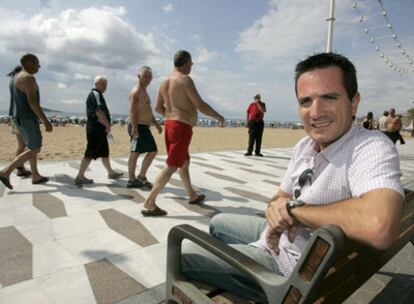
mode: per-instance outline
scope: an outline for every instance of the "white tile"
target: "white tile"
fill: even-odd
[[[112,256],[108,258],[109,261],[147,288],[150,288],[166,281],[166,244],[164,243],[126,252],[119,256]]]
[[[13,215],[15,219],[15,225],[20,225],[31,224],[41,222],[47,219],[48,219],[48,217],[32,205],[26,205],[17,208],[13,210]]]
[[[109,229],[97,231],[68,238],[61,239],[57,241],[60,245],[68,251],[82,263],[86,263],[99,260],[108,256],[119,254],[139,247],[138,245],[115,232]]]
[[[108,227],[105,222],[97,211],[91,211],[91,212],[79,214],[71,216],[54,219],[52,221],[53,230],[55,235],[56,239],[60,239],[92,232],[93,231],[107,229]]]
[[[64,201],[64,205],[68,216],[79,215],[77,214],[87,213],[93,211],[93,208],[90,208],[87,203],[86,204],[83,200],[79,199],[80,200],[62,200]]]
[[[57,303],[50,300],[38,286],[34,280],[30,280],[24,282],[6,287],[0,289],[0,303],[9,304],[50,304]]]
[[[14,219],[13,215],[9,213],[3,214],[0,213],[0,228],[4,227],[13,226],[14,224]]]
[[[79,266],[50,275],[35,279],[39,287],[48,297],[53,303],[66,304],[91,304],[96,303],[91,286],[88,279],[84,266]]]
[[[55,235],[53,231],[52,223],[51,223],[50,219],[46,219],[46,220],[34,223],[23,224],[21,225],[16,225],[16,229],[29,240],[30,243],[34,244],[38,244],[55,240]]]
[[[81,265],[79,261],[71,255],[68,251],[64,249],[58,244],[54,242],[47,242],[45,243],[33,245],[33,277],[35,278],[59,272],[64,270],[70,268]]]

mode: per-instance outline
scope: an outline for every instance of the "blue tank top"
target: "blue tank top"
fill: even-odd
[[[27,95],[16,87],[13,82],[12,87],[13,85],[13,93],[14,111],[13,115],[15,118],[28,119],[38,119],[37,115],[34,113],[29,104],[27,97]],[[38,90],[37,92],[37,97],[40,102],[40,95]]]

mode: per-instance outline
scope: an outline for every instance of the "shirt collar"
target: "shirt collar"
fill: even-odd
[[[357,132],[358,128],[353,122],[349,130],[338,139],[327,147],[327,148],[321,151],[319,151],[319,145],[316,141],[312,140],[311,140],[306,153],[307,157],[311,158],[315,156],[319,153],[328,161],[330,162],[333,158],[338,152],[339,150],[343,149],[344,145],[347,144],[350,139],[354,136],[355,132]]]

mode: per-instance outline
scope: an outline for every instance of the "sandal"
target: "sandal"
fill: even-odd
[[[10,183],[10,182],[9,178],[4,177],[0,176],[0,180],[7,188],[12,189],[13,189],[13,187]]]
[[[142,210],[141,213],[144,216],[162,216],[167,215],[167,212],[165,210],[161,209],[157,206],[156,208],[152,210],[146,209],[147,210]]]
[[[49,178],[45,177],[41,177],[39,180],[33,181],[32,180],[32,184],[43,184],[49,181]]]
[[[198,204],[202,202],[206,197],[205,195],[201,194],[197,196],[197,198],[193,200],[188,202],[190,204]]]
[[[23,167],[19,168],[17,168],[17,173],[16,175],[20,177],[27,177],[31,176],[31,171],[26,169]]]

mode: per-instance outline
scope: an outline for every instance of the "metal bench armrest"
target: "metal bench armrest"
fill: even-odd
[[[178,286],[187,280],[181,274],[181,246],[183,239],[188,239],[208,251],[227,262],[242,272],[248,275],[258,283],[266,294],[270,303],[282,303],[289,295],[292,286],[301,293],[302,302],[311,296],[313,291],[315,290],[333,261],[337,252],[342,248],[345,238],[341,230],[336,226],[330,225],[319,229],[315,231],[305,251],[302,255],[292,275],[288,278],[276,274],[242,253],[216,239],[207,233],[187,224],[173,227],[170,232],[168,237],[167,264],[167,298],[172,299],[172,290],[173,286]],[[317,265],[308,266],[310,256],[317,254],[314,247],[323,245],[323,255]],[[205,301],[205,295],[201,293],[197,296],[192,289],[191,296],[194,303],[210,303]]]

